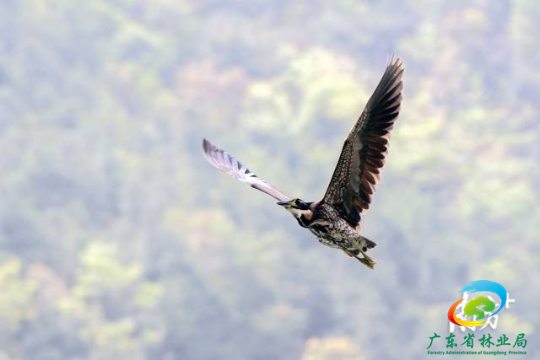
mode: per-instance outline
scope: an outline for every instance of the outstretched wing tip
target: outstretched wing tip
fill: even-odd
[[[388,85],[392,84],[396,85],[401,88],[402,86],[401,81],[402,83],[402,77],[404,70],[404,63],[400,57],[395,57],[393,54],[391,59],[388,63],[384,74],[381,80],[381,84],[388,84]]]
[[[212,152],[215,151],[216,147],[209,141],[205,138],[203,138],[202,143],[203,151],[203,155],[206,160],[211,164],[214,166],[216,166],[214,162]]]
[[[203,151],[206,153],[211,150],[212,146],[212,143],[205,138],[203,138],[202,141]]]
[[[233,177],[240,181],[248,184],[252,187],[266,193],[271,196],[280,201],[288,201],[291,199],[273,187],[267,182],[259,177],[239,161],[224,150],[217,147],[205,138],[204,137],[202,142],[203,150],[203,155],[210,164],[228,175]]]
[[[387,65],[387,67],[398,67],[403,69],[403,60],[399,57],[394,54],[393,53]]]

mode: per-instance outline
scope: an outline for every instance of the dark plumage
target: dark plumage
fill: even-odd
[[[241,181],[279,200],[278,204],[284,207],[293,214],[300,226],[307,228],[325,245],[343,250],[346,254],[357,259],[368,267],[373,268],[377,262],[365,254],[377,244],[360,235],[361,216],[369,208],[387,153],[391,131],[398,116],[401,102],[403,65],[399,58],[391,61],[362,113],[345,140],[337,165],[323,199],[317,202],[307,203],[297,198],[293,199],[285,195],[257,176],[225,151],[218,148],[205,139],[203,141],[204,155],[212,165]]]

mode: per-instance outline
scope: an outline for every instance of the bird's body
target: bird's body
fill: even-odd
[[[376,246],[376,243],[360,235],[360,223],[354,226],[343,218],[339,212],[334,207],[324,203],[309,203],[309,210],[306,210],[296,218],[300,226],[307,228],[312,233],[316,236],[320,243],[329,247],[340,249],[350,256],[357,256],[361,253],[365,253]],[[374,261],[370,261],[370,265],[375,265]]]
[[[377,88],[344,143],[341,154],[326,193],[320,201],[307,203],[297,198],[290,198],[257,176],[228,153],[216,147],[205,139],[203,143],[205,157],[212,165],[252,187],[264,192],[279,200],[278,204],[282,206],[292,214],[301,226],[310,230],[323,245],[340,249],[350,256],[356,258],[362,263],[372,269],[376,263],[366,252],[375,247],[376,243],[360,235],[361,225],[361,216],[368,209],[383,166],[388,147],[390,132],[399,113],[401,99],[403,66],[400,60],[396,59],[389,64]]]
[[[326,204],[323,204],[316,209],[314,219],[308,228],[318,239],[323,244],[330,247],[345,249],[353,253],[359,254],[358,249],[367,248],[365,244],[363,244],[362,237],[360,236],[359,227],[354,227],[346,221],[340,217],[339,213],[333,207]]]

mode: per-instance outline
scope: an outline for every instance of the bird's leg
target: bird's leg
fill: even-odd
[[[360,262],[366,266],[371,269],[375,269],[374,268],[377,263],[376,261],[369,257],[367,258],[362,257],[357,257],[355,256],[356,259],[360,261]]]
[[[362,253],[363,257],[359,257],[347,249],[343,247],[340,249],[350,257],[353,257],[360,261],[361,263],[365,265],[371,269],[375,269],[374,268],[377,263],[377,262],[370,257],[363,251],[360,249],[358,250]]]
[[[362,258],[355,256],[361,263],[365,265],[371,269],[375,269],[374,268],[377,263],[374,259],[368,256],[362,249],[358,249],[363,256]]]

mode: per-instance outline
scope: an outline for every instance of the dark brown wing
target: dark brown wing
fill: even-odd
[[[267,194],[282,202],[289,201],[292,199],[284,194],[256,175],[240,162],[225,151],[218,148],[207,140],[203,138],[203,145],[204,155],[207,161],[218,169],[235,178],[250,185],[250,186]]]
[[[399,113],[401,101],[403,65],[401,59],[391,60],[381,80],[362,113],[346,139],[339,159],[329,186],[323,199],[324,203],[334,206],[346,220],[355,227],[360,219],[360,214],[369,208],[375,188],[380,176],[380,171],[383,166],[387,152],[390,132]]]

